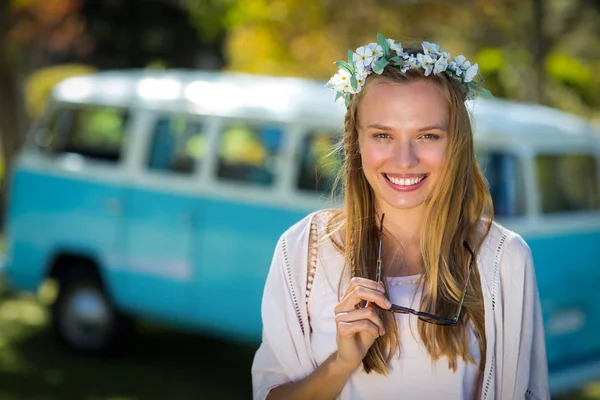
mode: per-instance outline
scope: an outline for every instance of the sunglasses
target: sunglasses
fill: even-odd
[[[407,314],[412,314],[418,316],[423,322],[439,325],[450,326],[454,326],[458,323],[465,298],[470,277],[474,262],[474,254],[466,241],[462,243],[463,245],[470,255],[470,261],[468,273],[465,285],[461,299],[459,303],[455,317],[451,319],[412,309],[412,308],[400,306],[392,304],[390,309],[386,310],[396,313]],[[380,225],[378,256],[377,260],[376,279],[377,283],[381,281],[381,263],[383,234],[383,226],[384,214],[382,214]],[[361,307],[366,306],[366,302],[361,302]]]

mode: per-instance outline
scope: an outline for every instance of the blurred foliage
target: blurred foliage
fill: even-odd
[[[341,156],[332,150],[335,147],[337,138],[326,132],[315,132],[311,138],[310,136],[310,141],[309,148],[312,149],[319,173],[323,175],[324,179],[333,180],[342,166]]]
[[[482,0],[444,2],[440,1],[409,1],[365,0],[359,3],[337,0],[272,0],[201,1],[188,1],[192,19],[215,34],[220,23],[222,33],[226,33],[226,47],[227,69],[273,75],[288,75],[326,79],[336,72],[333,61],[346,58],[346,51],[375,40],[376,31],[402,41],[427,40],[437,42],[454,55],[463,54],[479,63],[488,87],[496,96],[529,101],[535,100],[537,92],[536,63],[542,66],[543,100],[550,105],[586,116],[600,118],[600,75],[590,72],[600,70],[600,2],[587,0],[546,0],[540,3],[544,8],[535,13],[534,2]],[[539,41],[534,32],[536,15],[543,18]]]
[[[23,133],[27,131],[28,120],[24,106],[21,101],[23,81],[27,75],[43,66],[54,64],[63,57],[75,55],[80,57],[92,51],[91,39],[86,34],[85,21],[79,13],[83,0],[0,0],[0,110],[0,141],[2,145],[2,155],[8,166],[24,141]],[[34,93],[44,92],[42,88],[33,90]],[[38,102],[34,95],[33,103]],[[0,193],[0,203],[2,198]]]
[[[14,66],[19,68],[21,74],[27,75],[29,71],[33,71],[24,81],[24,95],[26,111],[30,117],[37,117],[42,112],[47,96],[54,85],[60,81],[69,77],[94,72],[94,67],[74,64],[58,65],[46,67],[57,54],[67,54],[74,53],[79,56],[87,55],[93,48],[91,39],[86,33],[85,19],[79,14],[84,0],[55,0],[51,1],[37,0],[11,0],[10,11],[11,15],[10,23],[2,50],[9,56]]]
[[[44,52],[56,54],[74,52],[81,55],[89,53],[92,49],[91,39],[86,33],[85,21],[79,13],[84,0],[12,0],[9,10],[11,14],[10,23],[6,37],[6,45],[8,50],[21,62],[29,61],[34,62],[38,60],[26,60],[30,57],[40,57],[39,53],[31,50],[35,48],[44,48]]]
[[[593,155],[569,154],[563,155],[536,155],[536,169],[540,192],[542,213],[553,213],[580,210],[591,210],[600,209],[600,200],[598,186],[597,166]]]
[[[124,111],[118,108],[108,107],[96,107],[92,108],[84,108],[77,111],[74,123],[75,127],[72,131],[77,133],[71,139],[74,145],[83,145],[93,147],[119,147],[123,139],[126,135],[125,128]]]
[[[235,6],[235,0],[186,0],[185,4],[190,14],[190,20],[198,30],[200,38],[205,42],[211,42],[216,41],[218,37],[223,35],[228,26],[227,15],[227,11]]]
[[[257,130],[242,124],[228,126],[223,133],[222,140],[219,151],[221,160],[227,164],[245,164],[257,166],[264,164],[268,155],[268,150],[262,142]]]

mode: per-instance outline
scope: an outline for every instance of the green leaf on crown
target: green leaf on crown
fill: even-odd
[[[336,92],[336,94],[334,102],[337,102],[338,101],[341,96],[342,98],[343,93],[341,92]]]
[[[381,58],[380,60],[375,63],[375,65],[373,65],[373,72],[377,73],[375,74],[380,74],[382,73],[384,68],[389,64],[389,61],[385,58]]]
[[[398,56],[395,56],[390,59],[390,62],[393,62],[394,65],[398,65],[399,66],[403,64],[404,60],[402,57]]]
[[[344,94],[345,103],[346,109],[349,105],[350,99],[350,95],[351,94],[348,93]]]
[[[358,87],[358,83],[357,82],[355,74],[351,75],[351,86],[354,91],[356,91]]]
[[[479,87],[478,90],[482,97],[489,99],[493,99],[494,97],[492,93],[488,90],[482,87]]]
[[[354,72],[353,67],[348,63],[344,61],[336,61],[335,63],[339,68],[344,70],[351,74],[355,73]]]
[[[387,60],[389,58],[390,54],[390,48],[388,43],[384,36],[380,33],[378,33],[377,36],[378,43],[379,43],[383,50],[384,56]]]
[[[347,54],[348,64],[353,64],[353,56],[354,52],[351,50],[349,48]]]

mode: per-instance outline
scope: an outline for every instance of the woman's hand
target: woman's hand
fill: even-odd
[[[359,305],[362,299],[376,304],[383,309],[389,309],[391,304],[385,296],[383,286],[372,280],[356,277],[351,280],[343,297],[334,310],[336,318],[337,335],[336,339],[338,350],[336,359],[337,365],[351,372],[359,367],[368,350],[377,338],[386,333],[383,324],[372,306],[368,305],[361,309]]]

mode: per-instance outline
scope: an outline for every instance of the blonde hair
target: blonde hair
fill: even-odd
[[[365,92],[376,81],[407,83],[421,78],[437,84],[448,100],[450,140],[445,165],[438,184],[427,201],[420,241],[423,275],[423,294],[419,310],[450,318],[454,316],[463,291],[471,256],[464,250],[463,241],[467,242],[476,254],[490,229],[493,216],[492,200],[483,175],[475,159],[472,128],[465,104],[466,92],[464,85],[443,74],[425,77],[422,71],[412,70],[402,73],[398,68],[387,66],[381,75],[372,74],[368,78],[362,91],[352,96],[345,117],[344,134],[339,146],[344,155],[343,165],[333,187],[341,185],[345,204],[344,209],[333,216],[330,222],[330,232],[340,232],[344,244],[337,244],[345,259],[344,271],[349,267],[353,276],[375,279],[375,262],[377,258],[378,226],[374,193],[363,173],[358,145],[358,108]],[[418,321],[418,332],[433,362],[447,356],[450,369],[456,370],[458,358],[475,363],[468,346],[468,322],[470,322],[478,341],[483,360],[486,353],[485,322],[483,297],[479,272],[475,259],[460,319],[456,326],[440,326]],[[378,310],[387,334],[376,339],[363,360],[363,367],[367,373],[373,371],[387,375],[389,362],[395,354],[401,355],[398,328],[393,312]]]

